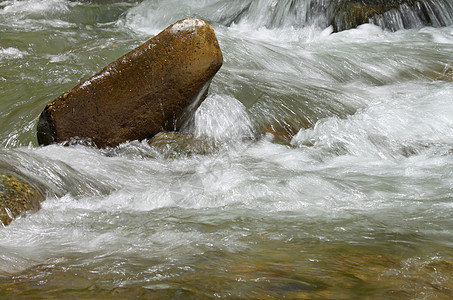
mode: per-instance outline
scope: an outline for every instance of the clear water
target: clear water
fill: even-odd
[[[0,1],[0,167],[21,171],[48,193],[40,211],[18,219],[0,231],[0,297],[71,297],[278,298],[319,299],[334,298],[447,299],[453,296],[453,59],[453,27],[421,27],[389,33],[372,24],[330,35],[331,30],[304,19],[296,20],[283,1],[117,1]],[[143,142],[131,142],[112,149],[100,150],[82,145],[38,147],[36,140],[36,120],[46,104],[177,20],[187,16],[203,17],[214,25],[224,56],[224,65],[212,82],[209,95],[184,131],[217,143],[213,153],[189,156],[167,155]],[[294,138],[282,143],[264,128],[292,125],[297,129]],[[298,1],[300,10],[307,9],[308,2]]]

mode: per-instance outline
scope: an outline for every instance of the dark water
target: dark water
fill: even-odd
[[[0,1],[0,166],[20,171],[48,192],[41,211],[17,220],[0,231],[0,297],[7,298],[159,298],[249,298],[346,299],[369,298],[410,299],[448,299],[453,297],[452,219],[453,71],[453,27],[424,27],[392,32],[370,24],[331,35],[332,28],[322,27],[324,13],[308,14],[310,1],[295,1],[290,11],[285,1],[96,1]],[[209,154],[184,155],[151,147],[145,142],[130,142],[114,149],[98,150],[83,145],[38,147],[36,140],[36,121],[45,104],[177,20],[187,16],[201,17],[213,23],[226,61],[211,85],[210,94],[184,131],[217,144]],[[295,137],[284,140],[293,130]],[[283,128],[283,137],[275,132]]]

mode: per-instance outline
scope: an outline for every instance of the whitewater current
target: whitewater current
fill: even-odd
[[[435,299],[453,296],[453,170],[453,27],[419,27],[392,32],[370,23],[337,33],[323,23],[323,14],[307,15],[310,1],[157,0],[128,1],[0,0],[0,167],[23,174],[47,195],[39,211],[19,218],[0,230],[0,297],[98,297],[251,298],[357,298],[366,297]],[[213,25],[224,56],[224,64],[212,81],[207,98],[182,131],[217,145],[207,153],[187,155],[155,148],[146,141],[132,141],[110,149],[99,149],[81,144],[37,146],[35,122],[46,104],[176,21],[189,16],[203,18]],[[280,138],[278,127],[294,133]]]

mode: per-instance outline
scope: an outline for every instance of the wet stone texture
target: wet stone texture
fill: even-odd
[[[2,172],[0,175],[0,223],[7,226],[14,219],[27,211],[37,211],[40,207],[40,202],[44,200],[44,197],[42,193],[30,184],[15,176],[7,173]]]
[[[222,64],[223,58],[214,30],[207,22],[197,19],[187,18],[170,26],[156,36],[107,66],[101,71],[62,95],[46,106],[39,119],[37,130],[38,143],[45,145],[77,138],[88,140],[100,147],[114,146],[127,141],[147,139],[164,130],[177,130],[206,96],[209,83]]]
[[[186,157],[194,155],[211,153],[217,150],[217,146],[213,142],[206,139],[196,138],[191,135],[177,132],[161,132],[155,136],[149,141],[149,145],[164,157],[169,158],[175,158]]]

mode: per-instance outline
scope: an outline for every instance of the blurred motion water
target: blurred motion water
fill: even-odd
[[[0,231],[0,297],[78,297],[271,298],[323,299],[344,298],[436,299],[453,297],[453,173],[453,27],[421,27],[393,32],[368,24],[334,34],[322,19],[325,11],[310,11],[311,1],[231,0],[158,0],[130,1],[0,0],[0,167],[23,173],[48,193],[40,211],[18,219]],[[198,138],[213,141],[217,148],[208,154],[168,156],[145,142],[132,141],[116,148],[100,150],[80,144],[39,147],[36,141],[36,120],[46,104],[179,19],[189,16],[204,18],[213,24],[224,55],[224,65],[212,82],[209,95],[183,130]],[[285,141],[278,141],[277,128],[295,132]]]

